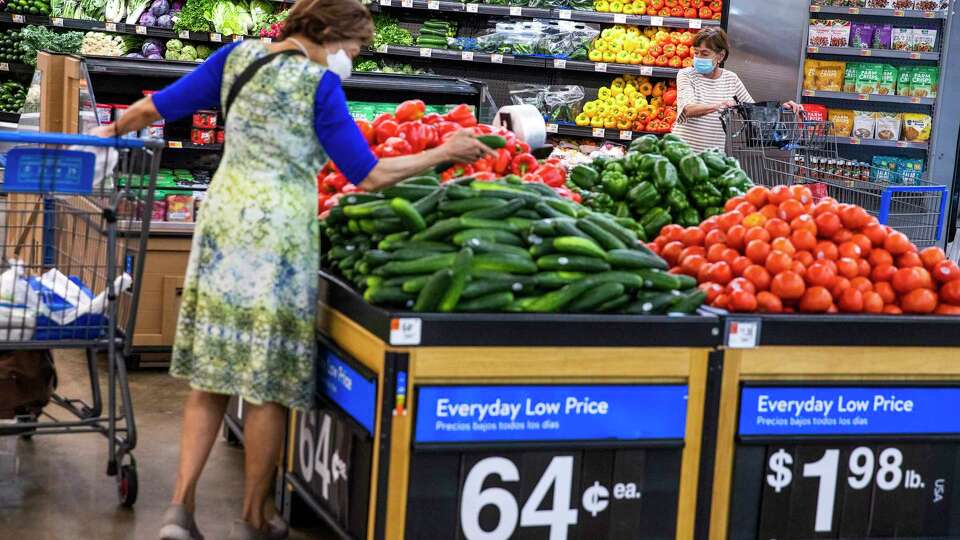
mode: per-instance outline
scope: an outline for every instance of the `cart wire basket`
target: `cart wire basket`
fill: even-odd
[[[29,438],[36,435],[98,433],[108,439],[108,476],[116,476],[120,504],[132,507],[138,494],[136,463],[131,453],[138,441],[124,358],[130,349],[143,271],[154,190],[162,146],[159,141],[128,139],[105,139],[88,136],[30,132],[26,133],[0,133],[0,143],[5,148],[3,178],[0,188],[0,241],[2,256],[0,279],[0,351],[73,349],[84,350],[90,383],[88,401],[67,398],[54,391],[50,402],[60,407],[48,407],[38,416],[28,413],[0,425],[0,434]],[[107,396],[104,404],[99,378],[98,355],[105,353],[107,362]]]
[[[903,232],[919,247],[942,245],[944,223],[948,200],[947,187],[921,179],[922,171],[904,173],[864,164],[855,164],[840,158],[829,122],[809,120],[804,114],[781,109],[775,118],[758,119],[745,111],[744,106],[728,108],[722,115],[728,153],[739,160],[742,167],[756,184],[768,186],[804,184],[809,186],[817,199],[828,196],[842,203],[855,204],[862,207],[882,223]]]

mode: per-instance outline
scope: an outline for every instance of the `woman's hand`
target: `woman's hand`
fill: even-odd
[[[112,138],[117,137],[114,124],[105,125],[99,126],[89,131],[89,135],[97,137],[106,138]]]
[[[726,109],[735,107],[738,104],[732,100],[725,100],[715,104],[716,112],[721,112]]]
[[[468,129],[463,129],[457,132],[438,148],[441,152],[445,160],[464,163],[470,163],[486,156],[496,156],[496,152],[476,139],[475,135]]]
[[[795,112],[799,112],[803,111],[803,106],[793,101],[788,101],[783,104],[784,108]]]

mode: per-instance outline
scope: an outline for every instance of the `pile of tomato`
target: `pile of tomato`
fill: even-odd
[[[671,271],[696,277],[711,306],[734,312],[916,314],[960,315],[960,266],[947,259],[941,248],[931,247],[920,250],[902,233],[885,226],[859,206],[839,203],[828,196],[815,202],[811,190],[803,185],[768,187],[755,186],[743,196],[730,199],[725,206],[725,213],[709,218],[696,227],[666,226],[650,246],[671,264]]]

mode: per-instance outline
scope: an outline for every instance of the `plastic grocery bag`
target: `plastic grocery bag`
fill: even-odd
[[[86,152],[94,154],[95,162],[93,180],[93,188],[94,192],[113,189],[114,185],[114,174],[119,158],[119,154],[116,149],[108,147],[70,146],[66,150]]]
[[[41,316],[60,326],[69,325],[86,316],[102,316],[105,312],[108,302],[108,291],[105,290],[95,297],[77,278],[70,278],[54,268],[43,275],[38,282],[32,282],[32,286],[43,294],[45,302],[41,311]],[[113,288],[116,294],[129,289],[132,283],[132,277],[125,273],[114,280]],[[89,320],[83,326],[93,326]]]
[[[10,260],[8,269],[0,274],[0,341],[23,341],[32,339],[35,327],[35,315],[40,304],[39,296],[32,290],[24,276],[24,265],[22,261]]]

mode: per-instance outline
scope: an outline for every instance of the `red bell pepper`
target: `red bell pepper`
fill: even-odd
[[[562,169],[549,165],[542,165],[537,170],[537,175],[541,178],[542,182],[551,187],[562,187],[565,183],[565,173]]]
[[[390,120],[392,121],[395,120],[393,115],[389,113],[381,113],[380,115],[376,116],[372,124],[374,128],[376,128],[385,121]]]
[[[512,159],[511,168],[512,173],[521,176],[525,175],[526,173],[536,171],[539,165],[536,158],[532,155],[526,152],[517,155]]]
[[[522,176],[522,181],[525,183],[544,183],[540,177],[537,173],[529,172]]]
[[[436,127],[433,125],[423,125],[422,127],[424,131],[426,142],[426,148],[433,148],[439,145],[440,140],[438,134]]]
[[[435,126],[439,140],[444,141],[446,140],[446,135],[453,133],[460,130],[461,126],[454,122],[446,121],[442,121],[435,124]]]
[[[579,194],[572,191],[564,187],[557,187],[553,189],[556,193],[565,198],[573,201],[578,203],[582,202],[582,198]]]
[[[475,172],[493,172],[493,164],[490,157],[487,157],[476,160],[472,165]]]
[[[374,153],[379,157],[393,157],[412,154],[412,148],[409,142],[399,137],[390,137],[385,141],[374,149]]]
[[[492,181],[498,179],[497,175],[492,172],[475,172],[471,175],[475,180],[482,181]]]
[[[442,116],[436,113],[425,114],[421,120],[424,124],[429,125],[433,125],[443,121]]]
[[[379,124],[375,126],[376,142],[379,144],[385,143],[387,139],[398,136],[399,130],[399,125],[393,119],[386,119]]]
[[[479,135],[487,135],[493,133],[493,127],[485,124],[478,124],[472,128],[474,134]]]
[[[520,154],[526,153],[530,153],[531,149],[530,145],[522,141],[516,141],[514,147],[515,148],[514,153],[515,155]]]
[[[330,173],[323,178],[322,183],[323,187],[327,189],[331,193],[339,192],[345,185],[349,183],[346,177],[339,173]]]
[[[356,124],[364,138],[367,141],[368,145],[373,144],[375,137],[375,133],[373,125],[369,122],[365,120],[356,120]]]
[[[455,107],[444,116],[444,119],[458,124],[463,127],[472,127],[477,125],[477,121],[470,107],[464,104],[460,104]]]
[[[509,173],[512,161],[512,155],[510,151],[505,148],[501,148],[497,150],[497,155],[493,164],[493,170],[496,174],[501,175]]]
[[[413,153],[419,153],[426,149],[429,137],[423,124],[418,121],[413,121],[400,124],[397,134],[409,143]]]
[[[456,164],[443,172],[441,175],[441,181],[443,182],[469,175],[473,173],[473,167],[469,164],[464,164]]]
[[[401,123],[418,120],[424,116],[425,112],[425,103],[421,100],[416,99],[405,101],[398,105],[395,112],[397,122]]]

